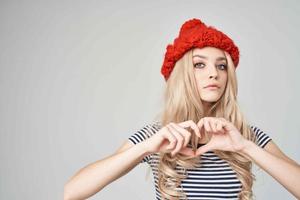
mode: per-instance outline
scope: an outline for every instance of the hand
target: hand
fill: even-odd
[[[212,150],[221,150],[226,151],[239,152],[243,150],[243,149],[246,145],[247,141],[232,123],[223,118],[209,117],[203,117],[197,124],[198,128],[199,126],[200,131],[203,129],[208,133],[211,138],[208,143],[203,146],[199,147],[196,152],[196,156]]]
[[[195,156],[195,152],[190,148],[186,147],[189,142],[191,137],[191,133],[184,128],[190,127],[196,134],[198,136],[201,138],[199,130],[199,128],[196,123],[195,124],[192,120],[188,120],[177,124],[172,122],[168,124],[162,128],[154,135],[148,139],[144,141],[144,144],[146,148],[147,152],[151,153],[160,152],[165,152],[170,153],[170,151],[172,156],[173,156],[177,153],[181,153],[188,156]]]

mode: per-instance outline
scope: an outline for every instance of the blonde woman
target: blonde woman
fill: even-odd
[[[177,37],[172,44],[168,44],[161,72],[166,81],[166,86],[163,109],[156,119],[131,135],[115,154],[104,159],[90,164],[79,171],[66,183],[64,190],[64,199],[85,199],[98,192],[111,182],[124,175],[140,163],[147,163],[152,168],[157,199],[253,199],[252,187],[255,178],[251,171],[252,163],[256,164],[273,177],[291,193],[296,197],[300,198],[300,165],[285,155],[268,135],[257,127],[248,123],[239,108],[237,100],[237,81],[235,72],[239,61],[239,50],[232,40],[225,34],[211,26],[206,26],[200,19],[190,19],[183,24]]]

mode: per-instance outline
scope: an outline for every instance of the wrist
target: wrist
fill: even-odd
[[[241,149],[241,153],[246,154],[244,155],[250,156],[252,150],[256,145],[255,143],[249,140],[247,140],[244,145],[245,146]]]
[[[146,143],[146,141],[143,141],[138,144],[136,145],[138,145],[140,149],[142,154],[143,154],[143,156],[149,155],[151,153],[148,149]]]

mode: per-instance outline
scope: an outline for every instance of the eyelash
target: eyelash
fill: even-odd
[[[226,70],[227,69],[227,65],[225,64],[221,64],[218,66],[224,66],[224,69],[221,70]],[[205,64],[201,62],[197,62],[199,63],[195,63],[194,66],[195,67],[197,66],[195,65],[201,64]]]

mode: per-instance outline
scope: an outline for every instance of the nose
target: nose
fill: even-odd
[[[214,67],[210,67],[208,71],[209,77],[210,78],[216,78],[218,76],[218,72],[216,68]]]

